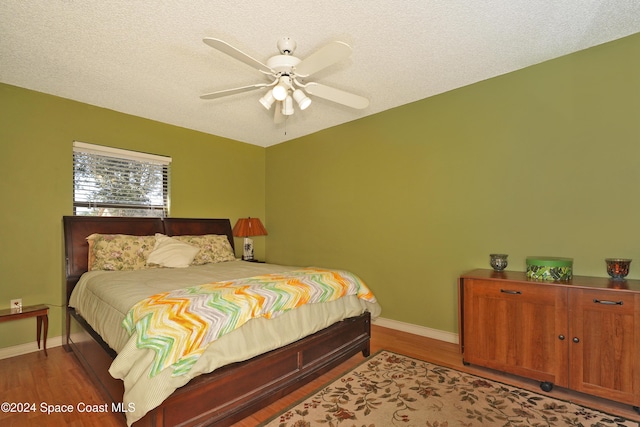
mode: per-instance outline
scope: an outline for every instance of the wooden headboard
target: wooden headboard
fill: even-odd
[[[81,275],[88,270],[88,245],[86,237],[94,233],[106,234],[149,235],[160,233],[171,236],[182,235],[198,235],[211,234],[226,235],[233,249],[234,243],[231,224],[229,219],[160,218],[122,217],[65,216],[63,216],[63,223],[64,232],[66,291],[67,303],[73,289],[77,283]]]

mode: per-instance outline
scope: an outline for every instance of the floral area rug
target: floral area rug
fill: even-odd
[[[367,427],[412,426],[441,427],[504,426],[579,426],[590,427],[613,426],[639,426],[636,422],[535,393],[387,351],[381,351],[338,379],[263,424],[264,427],[309,427],[314,426],[341,427]]]

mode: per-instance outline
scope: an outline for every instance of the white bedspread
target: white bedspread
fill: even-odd
[[[130,404],[135,405],[135,412],[127,412],[127,423],[130,425],[160,404],[176,389],[198,375],[210,372],[224,365],[249,359],[258,355],[291,343],[327,327],[338,321],[369,311],[374,319],[381,313],[380,305],[361,300],[355,296],[344,297],[332,302],[306,305],[269,320],[263,318],[251,320],[239,329],[223,336],[209,346],[187,375],[171,377],[171,370],[166,370],[151,378],[149,372],[154,355],[153,350],[136,348],[136,335],[129,336],[121,325],[127,313],[136,302],[153,295],[175,289],[219,281],[236,279],[297,269],[293,267],[259,263],[237,261],[197,266],[181,269],[154,269],[131,271],[93,271],[84,274],[71,295],[70,304],[103,338],[118,354],[109,371],[113,377],[124,380],[125,391],[123,402],[125,407]]]

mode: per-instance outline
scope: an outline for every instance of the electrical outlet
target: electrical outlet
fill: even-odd
[[[10,302],[10,306],[12,311],[17,312],[21,312],[22,310],[22,299],[20,298],[18,299],[12,299]]]

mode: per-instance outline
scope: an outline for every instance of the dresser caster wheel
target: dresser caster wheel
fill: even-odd
[[[554,384],[550,382],[542,382],[540,383],[540,387],[543,391],[547,392],[551,392],[554,386]]]

